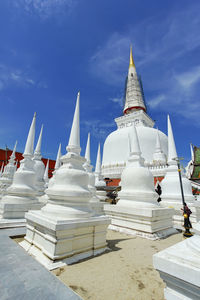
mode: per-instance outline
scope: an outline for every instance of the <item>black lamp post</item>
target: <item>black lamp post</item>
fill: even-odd
[[[181,192],[183,208],[184,216],[184,224],[185,232],[182,234],[186,237],[191,237],[192,235],[191,231],[190,233],[191,224],[189,218],[189,216],[186,210],[187,205],[185,201],[183,188],[182,179],[181,173],[180,160],[183,160],[183,158],[179,158],[177,157],[172,159],[177,162],[179,178]],[[190,212],[189,208],[188,209]]]

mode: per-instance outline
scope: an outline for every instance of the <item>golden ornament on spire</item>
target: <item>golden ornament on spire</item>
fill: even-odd
[[[129,69],[131,67],[135,67],[135,64],[133,58],[132,49],[132,45],[130,48],[130,58]]]

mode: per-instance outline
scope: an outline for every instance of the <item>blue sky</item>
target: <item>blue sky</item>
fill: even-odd
[[[88,130],[91,132],[91,155],[93,166],[95,162],[98,140],[102,145],[107,135],[116,128],[114,118],[122,115],[122,99],[124,88],[124,83],[128,68],[129,60],[129,46],[133,44],[133,51],[137,72],[142,76],[144,91],[149,113],[160,130],[167,133],[167,114],[170,113],[178,155],[190,160],[190,153],[189,142],[200,146],[200,41],[200,0],[178,0],[174,1],[136,0],[100,0],[0,0],[0,98],[1,108],[0,147],[5,149],[5,145],[12,149],[17,138],[19,151],[23,151],[27,134],[34,112],[37,111],[37,120],[36,139],[42,123],[44,126],[42,152],[43,156],[55,159],[58,145],[61,141],[63,155],[68,141],[77,93],[80,89],[81,97],[81,147],[84,154]]]

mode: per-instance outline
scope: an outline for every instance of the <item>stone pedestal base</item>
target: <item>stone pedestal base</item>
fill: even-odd
[[[183,226],[184,222],[183,211],[181,210],[183,207],[183,206],[180,200],[180,202],[167,202],[162,201],[161,204],[162,207],[174,208],[173,222],[173,226],[174,228],[183,230],[184,229]],[[191,217],[190,215],[190,220],[192,224],[196,224],[200,219],[200,205],[195,203],[187,203],[188,206],[192,212]]]
[[[64,263],[73,263],[87,257],[95,255],[105,251],[106,247],[106,234],[107,228],[110,223],[110,219],[104,216],[92,217],[85,219],[61,220],[55,220],[50,218],[40,211],[31,211],[26,213],[27,225],[27,229],[25,239],[21,244],[29,253],[34,255],[43,265],[49,269],[54,269]]]
[[[156,240],[178,232],[172,227],[172,221],[173,209],[163,208],[133,208],[125,207],[114,205],[104,205],[105,214],[111,218],[111,224],[110,229],[117,230],[129,234],[138,235],[145,238]]]
[[[30,210],[40,210],[43,205],[40,203],[21,203],[23,204],[4,203],[0,202],[0,219],[24,219],[25,215],[25,213],[29,211]]]
[[[158,253],[153,255],[153,262],[154,266],[159,272],[161,277],[165,282],[167,286],[164,290],[165,298],[167,300],[196,300],[200,299],[200,256],[198,251],[200,243],[200,237],[195,236],[192,237],[162,251]],[[189,242],[197,246],[197,249],[190,247]]]
[[[0,229],[7,228],[25,227],[26,225],[26,219],[1,219],[0,217]]]

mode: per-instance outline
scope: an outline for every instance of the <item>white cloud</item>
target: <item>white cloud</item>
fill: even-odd
[[[109,100],[115,103],[116,103],[121,107],[123,107],[123,97],[116,97],[112,98],[109,98]]]
[[[23,9],[26,13],[31,14],[36,14],[39,16],[43,19],[49,18],[49,17],[57,15],[58,15],[60,18],[62,14],[70,13],[74,8],[79,0],[15,0],[11,0],[10,3],[14,5],[15,5],[16,8]]]
[[[32,77],[29,70],[24,70],[16,69],[12,67],[9,67],[3,64],[0,64],[0,91],[7,88],[11,86],[15,86],[27,88],[31,86],[37,86],[35,87],[45,88],[48,86],[43,83],[42,85],[41,82],[36,83],[36,82]]]
[[[166,100],[166,96],[163,94],[161,94],[157,96],[149,101],[148,102],[149,106],[152,108],[156,108],[162,103]]]
[[[189,90],[193,88],[195,84],[199,82],[200,80],[200,66],[195,66],[190,70],[186,72],[180,73],[182,74],[175,75],[175,78],[180,86],[184,89]]]
[[[86,132],[90,132],[91,133],[91,137],[93,136],[98,139],[104,141],[106,137],[111,131],[115,125],[113,121],[111,122],[103,122],[99,120],[92,120],[90,121],[83,121],[82,120],[81,125],[85,130]]]

